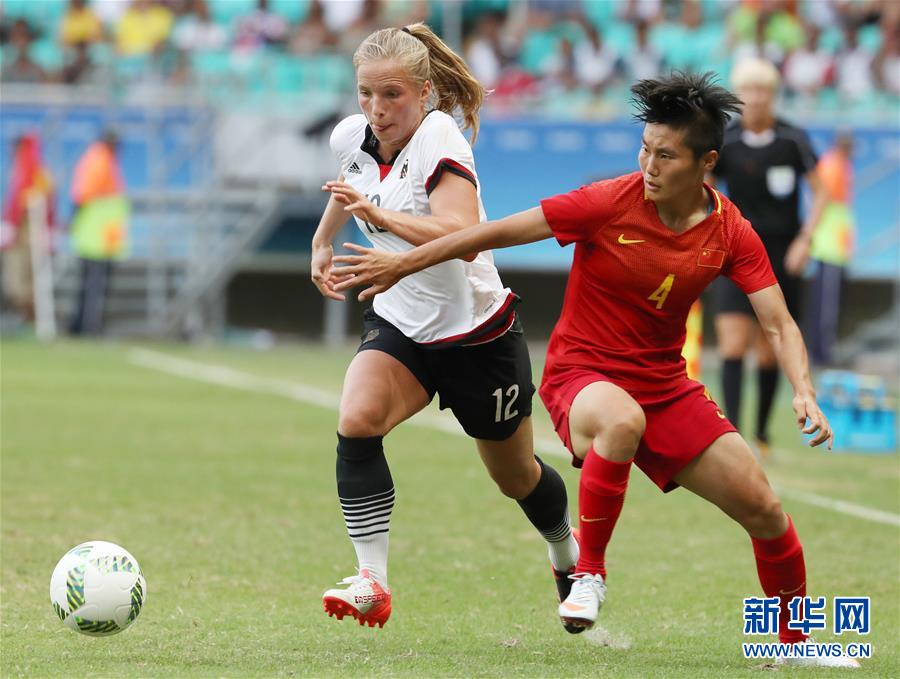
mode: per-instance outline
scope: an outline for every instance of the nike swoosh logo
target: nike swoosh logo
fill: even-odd
[[[568,610],[575,612],[584,610],[584,606],[574,604],[567,602],[562,602],[562,606]]]
[[[587,518],[582,515],[580,517],[580,521],[586,523],[604,521],[602,520],[607,520],[607,517],[593,518]]]
[[[789,591],[781,590],[779,590],[779,594],[784,595],[789,595],[797,592],[802,588],[804,587],[806,583],[804,581],[801,585],[794,589]]]
[[[642,243],[646,240],[637,240],[625,239],[623,232],[618,238],[618,243],[625,245],[629,244]]]

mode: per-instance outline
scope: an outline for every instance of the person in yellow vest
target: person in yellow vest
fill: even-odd
[[[849,132],[842,132],[837,135],[834,147],[819,159],[817,170],[827,194],[827,201],[820,218],[812,231],[809,255],[814,265],[809,308],[808,325],[811,358],[816,365],[825,366],[832,365],[832,351],[836,340],[840,306],[841,290],[845,269],[852,255],[854,242],[855,226],[852,208],[852,195],[853,173],[852,163],[853,139]]]
[[[70,230],[71,246],[81,262],[81,282],[76,313],[71,320],[69,328],[72,334],[98,335],[102,333],[106,298],[113,262],[126,256],[129,204],[125,195],[125,186],[117,155],[119,140],[114,132],[106,131],[100,139],[89,147],[78,161],[73,176],[71,195],[76,211]]]

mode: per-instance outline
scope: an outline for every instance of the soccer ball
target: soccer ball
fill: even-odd
[[[133,556],[123,548],[113,543],[102,541],[90,541],[76,546],[65,554],[55,567],[50,582],[50,596],[52,607],[67,628],[92,636],[106,636],[118,633],[132,624],[139,614],[147,596],[147,586],[139,565]]]

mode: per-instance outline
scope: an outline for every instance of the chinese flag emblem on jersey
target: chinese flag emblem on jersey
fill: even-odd
[[[701,266],[720,269],[723,265],[725,256],[725,251],[722,250],[703,248],[698,257],[698,266]]]

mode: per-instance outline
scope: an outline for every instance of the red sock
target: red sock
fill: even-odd
[[[576,572],[599,573],[606,579],[605,558],[605,551],[622,508],[626,491],[632,461],[620,463],[607,460],[598,455],[592,447],[588,452],[582,468],[579,486],[579,504],[580,520],[579,525],[580,553]]]
[[[779,625],[779,638],[782,643],[794,643],[802,641],[807,637],[799,630],[789,630],[786,625],[790,619],[788,605],[793,597],[806,597],[806,579],[804,558],[801,545],[792,521],[788,515],[788,529],[781,537],[770,539],[751,538],[760,582],[767,597],[779,596],[780,600]]]

